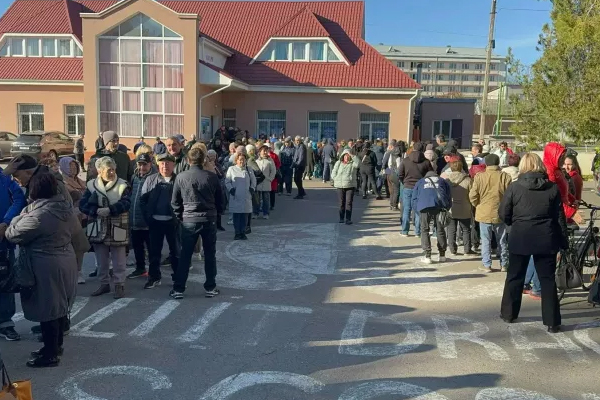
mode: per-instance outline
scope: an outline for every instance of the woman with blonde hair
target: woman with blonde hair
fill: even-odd
[[[501,308],[501,317],[505,322],[512,323],[518,318],[521,306],[522,294],[526,276],[527,266],[532,255],[541,286],[542,314],[543,322],[551,333],[559,332],[561,321],[555,274],[558,250],[568,248],[566,220],[559,190],[556,184],[550,181],[543,163],[539,156],[533,153],[527,153],[522,158],[519,165],[519,177],[517,181],[509,185],[502,199],[499,209],[500,219],[512,229],[509,238],[509,268],[507,274]]]

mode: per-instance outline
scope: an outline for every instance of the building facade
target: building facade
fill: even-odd
[[[486,50],[477,48],[431,47],[394,46],[380,44],[374,47],[384,56],[413,79],[422,85],[422,97],[429,97],[446,96],[459,93],[463,97],[471,97],[475,98],[482,97],[484,82],[486,59]],[[489,92],[497,89],[501,83],[506,81],[506,58],[499,55],[493,55],[491,61]]]
[[[340,140],[359,137],[409,139],[411,132],[415,100],[421,87],[406,74],[392,65],[364,40],[364,3],[360,1],[338,2],[185,1],[121,0],[16,0],[0,20],[0,130],[19,133],[31,130],[59,130],[71,135],[84,134],[86,146],[91,149],[98,133],[107,130],[116,130],[129,148],[141,137],[167,137],[175,134],[194,135],[209,139],[220,125],[244,128],[256,135],[287,134]]]

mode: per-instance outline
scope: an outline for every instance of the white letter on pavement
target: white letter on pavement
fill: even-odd
[[[411,322],[398,320],[393,316],[387,316],[376,312],[356,309],[351,311],[346,325],[342,333],[340,344],[338,350],[339,354],[379,357],[384,356],[394,356],[410,352],[423,344],[426,338],[426,333],[422,327]],[[405,339],[400,343],[396,344],[376,345],[369,345],[365,344],[364,329],[369,318],[382,318],[392,321],[396,324],[401,325],[407,332]]]
[[[503,388],[491,388],[487,389],[483,389],[477,393],[475,400],[557,400],[553,397],[549,396],[536,392],[520,389]]]
[[[141,337],[145,336],[151,332],[157,325],[170,315],[170,313],[176,309],[180,304],[180,302],[175,300],[169,300],[164,303],[157,309],[143,322],[137,327],[129,333],[129,335]]]
[[[207,390],[199,400],[224,400],[233,395],[247,388],[258,385],[271,384],[281,384],[291,386],[296,388],[307,394],[312,394],[317,393],[323,389],[324,385],[319,381],[313,378],[307,376],[285,372],[269,371],[260,371],[256,372],[249,372],[232,375],[224,379]]]
[[[509,329],[512,341],[516,349],[522,351],[524,361],[534,362],[539,361],[539,357],[534,354],[533,350],[538,349],[555,349],[564,350],[573,362],[583,363],[589,362],[582,349],[578,346],[562,332],[556,333],[550,333],[546,332],[546,327],[536,322],[529,322],[525,323],[510,324]],[[555,343],[543,342],[530,342],[525,335],[525,330],[530,328],[542,331],[555,341]]]
[[[438,348],[443,358],[454,359],[458,357],[456,346],[456,341],[461,340],[471,342],[483,346],[493,360],[506,361],[510,359],[508,353],[499,346],[492,342],[481,338],[481,336],[485,335],[489,330],[488,326],[483,323],[470,320],[462,317],[450,315],[439,315],[431,317],[434,323]],[[446,321],[455,321],[473,325],[474,330],[463,332],[451,332]]]
[[[84,381],[94,378],[109,375],[123,375],[130,376],[137,379],[148,382],[151,386],[152,390],[169,389],[173,386],[168,377],[155,369],[135,366],[113,366],[101,368],[93,369],[81,372],[69,378],[62,383],[57,391],[62,397],[68,400],[108,400],[91,395],[85,392],[80,388]]]
[[[385,395],[397,395],[416,400],[448,400],[448,398],[435,392],[431,392],[429,389],[419,386],[397,381],[380,381],[376,382],[369,382],[360,384],[347,389],[337,400],[365,400],[378,398]]]
[[[206,330],[232,303],[226,302],[216,304],[212,307],[206,311],[206,312],[198,321],[183,334],[178,338],[179,341],[184,342],[193,342],[198,340],[203,334]]]
[[[600,345],[591,339],[589,335],[589,328],[595,328],[600,327],[600,320],[596,320],[594,321],[590,321],[576,326],[574,332],[574,337],[581,343],[593,351],[600,355]]]
[[[248,310],[263,311],[265,313],[255,326],[252,331],[251,337],[247,343],[249,346],[255,346],[258,344],[261,334],[266,330],[269,323],[274,318],[274,314],[278,312],[302,314],[311,314],[313,309],[302,307],[271,305],[261,304],[248,304],[242,308]]]
[[[110,316],[119,310],[125,307],[135,299],[131,298],[121,298],[102,308],[86,318],[71,328],[71,335],[75,336],[97,338],[111,338],[117,335],[116,333],[96,332],[90,330],[92,327]]]

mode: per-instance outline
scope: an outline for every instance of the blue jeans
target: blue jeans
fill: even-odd
[[[536,294],[541,294],[541,286],[537,272],[535,269],[533,256],[531,256],[527,269],[525,281],[525,285],[528,285],[532,284],[532,292]]]
[[[249,214],[245,213],[233,213],[232,216],[235,234],[240,235],[244,234]]]
[[[15,297],[15,293],[0,293],[0,328],[14,327],[15,325],[12,319],[16,312]],[[9,264],[13,264],[15,260],[14,254],[14,250],[10,249],[8,251]]]
[[[258,214],[258,210],[259,212],[262,207],[262,211],[263,215],[269,215],[270,207],[270,191],[261,191],[257,192],[257,200],[258,198],[257,210],[256,214]]]
[[[402,193],[402,206],[403,210],[402,215],[402,234],[408,234],[410,227],[410,223],[411,219],[410,217],[412,209],[412,199],[413,189],[403,188]],[[415,212],[415,235],[420,237],[420,217],[419,213]]]
[[[500,253],[500,262],[501,266],[508,266],[509,254],[508,250],[507,235],[504,223],[492,224],[480,222],[481,245],[483,266],[487,268],[491,268],[492,264],[491,250],[492,234],[495,234],[498,245],[498,249]]]

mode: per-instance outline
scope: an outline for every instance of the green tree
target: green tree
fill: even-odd
[[[580,143],[586,141],[600,141],[600,0],[552,0],[551,23],[544,26],[539,38],[537,49],[543,55],[529,69],[518,61],[509,49],[508,63],[510,75],[523,87],[524,93],[523,97],[511,99],[514,105],[517,123],[510,130],[530,148],[539,147],[548,141],[566,139]]]

